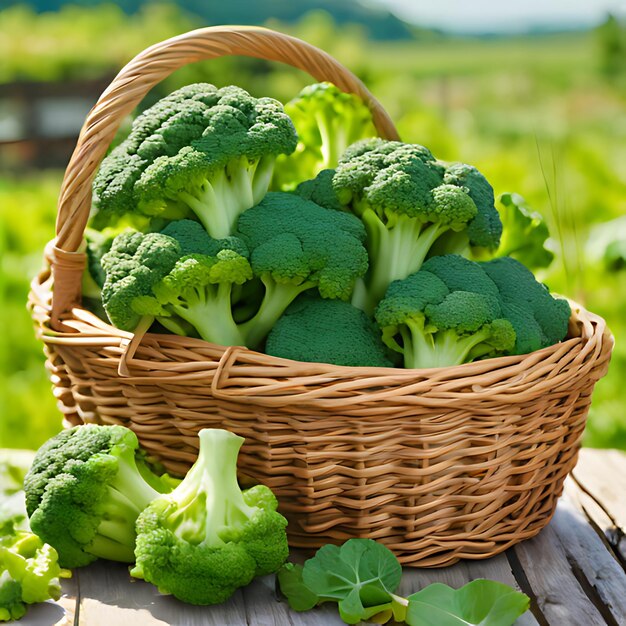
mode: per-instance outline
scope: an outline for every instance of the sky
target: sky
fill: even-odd
[[[608,12],[626,16],[626,0],[377,0],[399,16],[423,26],[463,32],[488,32],[523,31],[536,26],[563,26],[594,25],[601,22]]]

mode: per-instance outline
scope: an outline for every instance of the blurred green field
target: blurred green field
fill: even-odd
[[[359,75],[389,111],[405,140],[425,144],[441,159],[459,159],[480,167],[498,192],[517,191],[551,222],[557,259],[542,278],[553,289],[575,299],[607,319],[617,341],[609,375],[596,388],[585,444],[626,448],[626,404],[621,386],[626,370],[626,269],[609,271],[591,250],[590,236],[595,225],[626,214],[626,91],[621,79],[602,72],[602,56],[597,34],[591,33],[485,40],[433,38],[410,43],[370,43],[359,28],[336,29],[326,15],[314,14],[290,31],[330,52]],[[0,176],[0,321],[3,331],[0,346],[0,447],[36,447],[61,427],[43,364],[42,347],[34,337],[25,305],[29,281],[39,268],[43,246],[54,234],[55,205],[62,171]],[[155,7],[148,16],[124,20],[111,8],[104,26],[81,14],[82,30],[67,25],[48,29],[44,45],[15,47],[28,14],[12,17],[10,37],[0,37],[0,55],[12,61],[0,74],[0,82],[20,78],[55,80],[94,75],[117,68],[149,43],[193,26],[193,20]],[[221,85],[234,82],[258,95],[271,95],[285,101],[309,80],[300,72],[255,60],[223,59],[178,71],[147,100],[189,81],[204,80]],[[104,44],[108,29],[124,24],[115,53]],[[91,24],[91,41],[85,38],[86,23]],[[31,31],[36,34],[40,28],[31,16]],[[64,40],[55,58],[53,46]]]

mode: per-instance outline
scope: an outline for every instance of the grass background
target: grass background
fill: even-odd
[[[467,161],[482,170],[498,192],[518,191],[551,222],[556,260],[540,277],[554,290],[575,299],[607,319],[617,341],[609,375],[596,386],[585,445],[626,448],[626,404],[622,387],[626,372],[626,269],[609,269],[601,259],[603,248],[596,235],[601,226],[626,214],[626,83],[622,66],[608,63],[602,33],[592,32],[492,39],[470,39],[426,36],[414,42],[371,42],[360,27],[336,27],[327,14],[315,13],[290,28],[270,20],[267,25],[286,30],[330,52],[362,78],[391,114],[404,140],[425,144],[441,159]],[[0,174],[0,447],[36,447],[62,427],[45,369],[41,345],[35,338],[25,306],[29,281],[40,267],[43,247],[53,237],[56,201],[63,171],[27,172],[13,171]],[[174,7],[155,5],[130,18],[111,5],[95,9],[72,8],[38,17],[22,6],[0,12],[0,82],[19,80],[61,81],[113,72],[147,45],[200,24]],[[286,67],[249,59],[224,59],[191,66],[175,73],[146,98],[147,103],[187,82],[202,80],[221,85],[236,83],[257,95],[270,95],[285,101],[310,81],[304,74]]]

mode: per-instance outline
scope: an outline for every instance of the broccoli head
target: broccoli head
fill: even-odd
[[[32,531],[57,550],[60,563],[65,567],[80,567],[100,558],[131,563],[134,559],[135,523],[138,515],[154,498],[171,489],[171,484],[151,473],[141,455],[136,435],[127,428],[120,426],[83,425],[61,432],[47,442],[38,450],[24,483],[27,510]]]
[[[290,305],[269,334],[265,348],[267,354],[299,361],[328,363],[347,366],[392,367],[380,335],[380,331],[364,312],[348,303],[340,300],[327,300],[303,295]]]
[[[262,281],[265,287],[265,293],[257,313],[241,326],[247,347],[257,348],[292,301],[301,293],[315,288],[323,298],[349,300],[356,280],[365,274],[368,266],[367,252],[364,246],[365,232],[362,224],[353,215],[325,208],[291,193],[271,192],[259,204],[243,213],[238,220],[238,234],[244,241],[250,251],[250,261],[254,275]]]
[[[537,281],[531,271],[518,261],[509,257],[502,257],[480,264],[484,271],[498,287],[503,314],[512,324],[516,334],[515,346],[511,350],[511,354],[525,354],[554,344],[563,340],[567,334],[571,309],[567,300],[553,297],[545,285]]]
[[[307,86],[292,100],[285,105],[285,112],[291,117],[298,135],[298,144],[293,154],[279,157],[274,179],[274,187],[283,190],[291,190],[300,182],[315,177],[320,170],[335,167],[347,147],[359,140],[376,136],[377,132],[373,124],[371,113],[366,104],[356,95],[345,93],[331,83],[324,82]]]
[[[358,141],[346,151],[336,169],[332,183],[340,204],[346,206],[362,220],[367,231],[367,243],[370,261],[370,269],[365,281],[357,286],[352,303],[371,314],[392,281],[402,279],[418,270],[436,242],[441,246],[441,238],[448,236],[454,239],[454,234],[468,229],[480,213],[468,188],[446,180],[445,166],[437,161],[426,147],[379,139]]]
[[[0,621],[8,621],[20,619],[26,612],[25,605],[39,603],[51,599],[58,600],[61,595],[60,578],[70,577],[72,573],[59,567],[57,553],[53,547],[43,542],[40,537],[28,531],[15,529],[9,521],[0,526]]]
[[[168,494],[154,500],[142,513],[137,522],[136,566],[130,571],[132,575],[155,584],[161,593],[171,594],[183,601],[199,605],[218,604],[228,599],[237,588],[247,585],[254,577],[277,571],[288,556],[285,518],[276,511],[277,501],[270,489],[261,485],[242,491],[237,482],[237,456],[244,439],[221,429],[204,429],[199,432],[200,446],[198,459],[178,487]]]
[[[293,124],[278,101],[268,98],[254,98],[244,90],[232,85],[220,89],[208,84],[193,84],[182,88],[164,98],[142,113],[134,122],[129,136],[104,159],[94,181],[94,227],[99,228],[131,213],[150,218],[157,216],[169,219],[179,219],[195,214],[212,237],[220,239],[230,235],[239,213],[259,202],[267,192],[277,155],[290,153],[296,148],[297,138]]]
[[[501,308],[498,289],[478,264],[457,255],[433,257],[419,271],[402,280],[393,282],[375,311],[376,319],[382,330],[383,341],[392,349],[402,354],[406,368],[425,368],[451,366],[481,358],[497,356],[512,350],[515,343],[515,328],[505,317]]]

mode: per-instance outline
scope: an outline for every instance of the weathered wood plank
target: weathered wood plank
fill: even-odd
[[[161,596],[154,586],[143,581],[132,581],[125,565],[101,561],[77,571],[80,588],[80,600],[77,626],[243,626],[247,624],[242,592],[238,591],[226,604],[212,607],[201,607],[185,604],[169,596]]]
[[[56,602],[50,601],[34,605],[28,607],[28,611],[25,617],[20,620],[19,624],[26,626],[74,626],[78,599],[78,584],[75,576],[70,579],[63,579],[62,586],[63,596]]]
[[[291,610],[285,600],[280,600],[276,595],[275,575],[270,575],[255,580],[243,590],[247,624],[251,626],[341,626],[345,624],[339,617],[336,605],[330,604],[324,605],[307,612],[296,612]]]
[[[580,489],[586,495],[580,495],[580,502],[589,516],[603,531],[609,542],[625,563],[626,561],[626,454],[616,450],[601,450],[583,449],[580,453],[578,463],[573,473],[574,480]]]
[[[617,626],[626,622],[626,574],[581,513],[567,499],[563,498],[550,525],[536,537],[515,547],[514,552],[522,567],[543,614],[549,624],[579,624],[583,626],[608,625]]]

